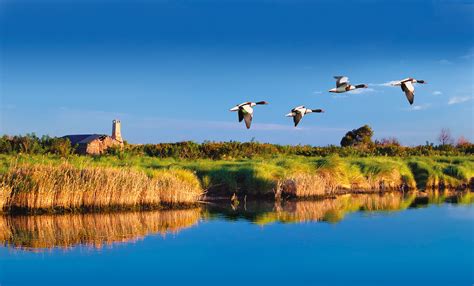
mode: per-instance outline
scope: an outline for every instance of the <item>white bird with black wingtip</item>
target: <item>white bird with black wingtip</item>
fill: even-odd
[[[402,90],[405,94],[411,106],[414,102],[414,100],[415,88],[413,84],[417,83],[420,84],[425,84],[427,83],[423,80],[417,80],[413,78],[407,78],[396,82],[392,82],[392,86],[400,86]]]
[[[291,110],[292,111],[285,116],[289,117],[293,117],[294,125],[296,127],[305,115],[311,113],[322,113],[325,111],[321,109],[309,109],[304,107],[306,106],[298,106]]]
[[[242,122],[244,119],[247,129],[250,129],[253,117],[253,113],[254,113],[253,107],[257,106],[258,105],[266,105],[269,103],[265,101],[262,101],[258,102],[245,102],[234,107],[229,110],[235,113],[237,110],[238,114],[239,122]]]
[[[351,85],[348,79],[348,77],[344,76],[335,76],[333,77],[337,80],[336,83],[336,88],[329,90],[329,92],[336,93],[342,93],[358,89],[364,88],[368,88],[368,85],[364,84],[355,85]]]

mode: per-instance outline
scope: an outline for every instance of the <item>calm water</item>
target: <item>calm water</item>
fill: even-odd
[[[343,196],[336,199],[312,202],[266,203],[249,202],[234,206],[228,204],[210,205],[199,209],[105,214],[7,217],[0,217],[0,274],[0,285],[90,285],[94,284],[149,285],[341,285],[472,285],[474,281],[474,211],[471,194],[453,199],[439,194],[421,198],[413,195],[408,197],[392,194],[383,196],[370,195]]]

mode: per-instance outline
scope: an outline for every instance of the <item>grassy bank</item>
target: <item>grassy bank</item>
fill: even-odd
[[[24,208],[28,209],[49,208],[75,209],[80,208],[107,208],[117,206],[135,207],[145,205],[192,203],[197,201],[201,192],[206,191],[207,197],[228,197],[235,193],[240,196],[274,197],[276,195],[299,197],[327,196],[337,193],[359,191],[369,192],[391,190],[467,188],[474,176],[474,156],[397,157],[346,157],[332,156],[322,157],[282,156],[236,160],[212,160],[208,159],[190,160],[162,159],[145,156],[133,156],[125,158],[118,156],[89,157],[83,156],[71,156],[66,159],[51,155],[23,155],[16,156],[0,155],[0,174],[2,174],[2,189],[0,197],[0,205],[4,208]]]

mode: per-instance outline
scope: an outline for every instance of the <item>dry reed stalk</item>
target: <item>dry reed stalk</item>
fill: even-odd
[[[283,180],[279,184],[282,194],[294,197],[302,197],[323,196],[333,194],[338,190],[361,190],[368,191],[395,190],[400,188],[404,183],[403,178],[399,171],[395,169],[385,173],[370,175],[366,177],[359,173],[353,173],[344,175],[337,171],[321,170],[315,173],[301,173],[295,174],[288,178]]]
[[[293,176],[283,181],[281,188],[282,194],[287,195],[294,197],[302,197],[321,196],[326,195],[332,192],[332,189],[328,185],[327,181],[324,177],[317,174],[300,173]]]
[[[4,184],[0,182],[0,212],[6,207],[9,205],[9,199],[11,195],[12,189],[12,187]]]
[[[150,178],[143,172],[130,169],[118,169],[102,167],[85,168],[81,169],[66,164],[56,166],[48,165],[25,165],[12,167],[8,173],[2,176],[0,183],[0,203],[3,208],[19,208],[31,210],[40,209],[51,209],[55,208],[64,209],[126,207],[134,207],[146,205],[157,205],[161,203],[172,204],[188,204],[197,202],[202,192],[199,182],[196,176],[188,171],[180,170],[168,170],[160,172],[155,178]]]
[[[203,192],[201,190],[200,182],[196,179],[194,174],[184,170],[162,170],[155,173],[152,181],[155,189],[159,191],[161,201],[168,204],[191,203],[198,201]]]

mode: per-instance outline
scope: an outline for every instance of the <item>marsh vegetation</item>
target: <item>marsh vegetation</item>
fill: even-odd
[[[341,157],[336,155],[323,157],[279,156],[237,160],[214,160],[204,159],[196,160],[166,159],[138,156],[130,157],[125,160],[115,156],[90,157],[80,156],[72,156],[65,158],[52,155],[20,155],[16,156],[0,155],[1,176],[0,185],[0,205],[4,210],[15,209],[35,210],[42,209],[72,210],[79,209],[105,209],[118,207],[135,208],[143,206],[176,205],[194,204],[202,199],[237,196],[241,198],[245,196],[265,198],[300,198],[319,197],[350,192],[368,192],[449,189],[469,189],[474,175],[474,158],[470,156],[396,157]]]
[[[56,165],[46,164],[20,163],[9,167],[6,172],[2,174],[0,182],[0,207],[5,211],[24,211],[29,212],[50,211],[103,210],[118,209],[133,209],[147,207],[190,205],[196,203],[203,193],[198,179],[189,171],[180,169],[172,170],[152,170],[148,173],[130,168],[86,167],[76,167],[66,162],[62,162]]]
[[[44,136],[40,138],[33,134],[22,136],[0,136],[0,208],[5,211],[20,210],[29,212],[38,210],[71,211],[86,209],[98,210],[124,208],[128,209],[191,205],[202,199],[255,197],[273,199],[322,197],[349,192],[373,192],[446,189],[466,189],[474,187],[474,145],[463,139],[454,144],[454,140],[445,132],[440,135],[440,146],[430,143],[420,146],[409,147],[403,146],[394,138],[372,141],[373,131],[368,125],[348,132],[341,141],[341,147],[287,146],[254,142],[205,142],[201,144],[189,142],[136,145],[125,144],[124,148],[110,148],[106,154],[98,156],[78,156],[67,139]]]

